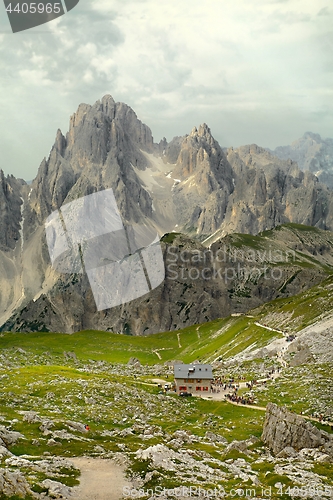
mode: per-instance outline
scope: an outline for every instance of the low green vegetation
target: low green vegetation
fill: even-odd
[[[256,349],[262,347],[275,338],[282,338],[282,332],[296,332],[313,323],[333,308],[333,278],[331,276],[319,284],[294,297],[277,299],[243,315],[221,319],[199,325],[194,325],[178,331],[160,333],[142,337],[117,334],[92,330],[79,332],[70,335],[61,333],[40,332],[26,333],[0,333],[1,350],[22,348],[37,357],[42,356],[47,362],[47,353],[52,352],[52,357],[62,360],[64,351],[72,351],[82,360],[102,360],[112,363],[127,363],[133,355],[142,363],[151,365],[177,359],[187,362],[198,360],[210,362],[216,359],[227,359],[248,349]],[[20,362],[24,363],[24,355]],[[266,325],[273,330],[264,328]]]
[[[169,332],[141,337],[137,337],[98,331],[83,331],[69,335],[60,333],[56,334],[48,332],[18,333],[0,333],[0,341],[3,350],[14,352],[19,348],[47,362],[48,353],[52,353],[52,357],[60,362],[64,359],[64,352],[74,352],[76,356],[82,360],[102,360],[112,363],[127,363],[131,357],[137,357],[141,363],[151,365],[176,359],[180,359],[185,362],[193,362],[194,360],[211,361],[216,358],[227,358],[241,352],[248,347],[262,347],[273,338],[282,336],[281,333],[270,331],[257,326],[252,318],[243,317],[228,318],[186,328],[176,332]],[[25,356],[19,356],[20,362],[25,363]]]

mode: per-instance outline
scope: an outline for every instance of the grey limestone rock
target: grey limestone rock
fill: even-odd
[[[207,431],[205,435],[205,439],[209,440],[207,441],[215,442],[223,444],[227,444],[228,443],[227,439],[222,436],[218,434],[216,434],[210,431]]]
[[[8,498],[16,496],[24,498],[28,495],[35,496],[31,490],[27,481],[21,472],[14,472],[4,469],[0,469],[0,495],[6,498]]]
[[[296,140],[290,146],[279,146],[272,152],[281,159],[287,159],[289,158],[297,162],[299,166],[302,170],[308,170],[314,173],[318,177],[320,181],[332,188],[333,186],[333,139],[329,138],[323,139],[319,134],[315,134],[311,132],[306,132],[301,138]]]
[[[27,422],[28,423],[34,423],[41,422],[42,420],[40,416],[35,412],[33,411],[29,411],[24,414],[23,421]]]
[[[46,479],[41,483],[43,487],[47,488],[49,497],[51,498],[58,499],[67,499],[72,497],[72,489],[61,483],[57,481],[55,481],[48,479]]]
[[[11,431],[6,428],[6,427],[1,425],[0,428],[0,437],[1,441],[5,444],[6,447],[10,446],[14,444],[20,439],[24,439],[24,436],[20,433],[15,431]]]
[[[25,182],[14,178],[15,177],[8,175],[6,178],[2,170],[0,170],[0,250],[4,250],[6,251],[14,249],[20,237],[21,210],[22,202],[21,196],[24,189]]]
[[[308,421],[283,407],[280,407],[270,402],[267,406],[266,417],[263,430],[262,439],[265,444],[276,454],[278,454],[285,450],[284,455],[291,447],[297,452],[305,448],[317,449],[333,457],[333,436],[326,432],[320,430]]]
[[[77,422],[73,421],[66,421],[66,425],[72,430],[78,431],[82,433],[87,433],[87,431],[84,424],[82,423]]]
[[[0,444],[0,459],[3,459],[4,457],[8,457],[12,456],[12,453],[4,446]]]
[[[55,425],[53,421],[48,419],[45,420],[44,419],[39,427],[39,430],[45,435],[47,435],[51,433],[50,428],[51,430],[54,426]]]
[[[298,454],[294,448],[290,446],[287,446],[277,454],[277,457],[282,458],[287,458],[291,457],[293,458],[298,457]]]

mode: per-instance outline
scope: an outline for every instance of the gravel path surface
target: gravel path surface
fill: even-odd
[[[75,466],[81,470],[80,485],[74,488],[73,490],[75,500],[120,500],[123,495],[123,487],[132,485],[126,480],[123,467],[116,464],[111,460],[85,457],[70,458]]]

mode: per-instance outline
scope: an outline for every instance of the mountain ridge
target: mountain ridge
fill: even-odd
[[[318,178],[322,182],[331,188],[333,188],[333,139],[329,138],[324,139],[318,134],[307,131],[303,135],[302,137],[292,142],[291,145],[278,147],[273,150],[268,150],[281,159],[287,159],[289,158],[298,163],[300,169],[314,173]]]
[[[285,225],[256,236],[237,234],[228,235],[215,242],[208,248],[197,241],[179,233],[170,233],[161,239],[166,276],[162,284],[147,294],[129,303],[104,311],[97,311],[86,275],[60,275],[49,290],[43,290],[8,319],[1,327],[2,331],[59,331],[69,332],[97,328],[107,331],[137,335],[173,330],[227,316],[233,313],[243,313],[275,298],[288,297],[319,283],[333,273],[333,233],[306,226]]]

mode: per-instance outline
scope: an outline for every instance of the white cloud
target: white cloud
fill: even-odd
[[[89,42],[83,45],[78,48],[77,53],[78,55],[83,57],[84,58],[88,58],[88,60],[95,56],[97,52],[97,46],[93,43]]]
[[[48,74],[48,72],[44,70],[40,69],[25,69],[18,72],[19,76],[25,81],[26,85],[39,86],[39,85],[46,86],[52,85],[53,82],[49,79],[47,78]]]

